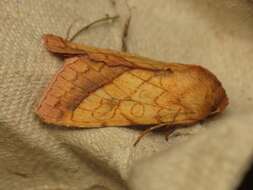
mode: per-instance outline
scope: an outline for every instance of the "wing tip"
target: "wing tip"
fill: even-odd
[[[44,45],[49,51],[54,52],[58,52],[57,50],[67,47],[66,46],[64,39],[58,36],[51,34],[44,34],[42,37],[42,41]]]

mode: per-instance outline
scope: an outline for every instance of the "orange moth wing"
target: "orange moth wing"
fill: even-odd
[[[187,125],[192,124],[204,119],[208,116],[223,111],[228,103],[228,99],[222,85],[212,73],[202,67],[195,65],[191,65],[171,63],[165,63],[125,53],[91,47],[83,45],[79,45],[65,40],[60,37],[52,35],[46,35],[43,37],[45,45],[50,52],[66,57],[64,65],[60,71],[55,76],[48,86],[36,110],[37,115],[46,123],[70,127],[92,127],[115,126],[145,125],[166,123],[169,125]]]

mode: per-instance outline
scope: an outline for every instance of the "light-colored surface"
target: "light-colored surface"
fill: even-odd
[[[188,189],[210,189],[231,190],[238,184],[249,163],[253,153],[253,118],[252,114],[253,100],[252,72],[253,68],[253,3],[245,0],[211,0],[133,0],[128,2],[132,9],[132,20],[129,33],[129,51],[137,54],[165,61],[201,64],[214,72],[223,83],[230,99],[230,105],[224,114],[209,120],[201,125],[175,132],[194,134],[171,137],[167,143],[164,139],[163,134],[153,133],[144,138],[135,149],[131,146],[140,131],[126,128],[110,128],[82,130],[59,128],[42,124],[38,120],[33,113],[34,107],[48,81],[61,65],[61,61],[49,54],[43,47],[40,40],[42,33],[54,33],[64,37],[68,28],[76,19],[82,18],[73,29],[73,33],[86,23],[102,17],[107,13],[114,15],[117,11],[122,17],[117,23],[95,27],[81,35],[76,41],[100,47],[119,49],[121,45],[121,40],[123,21],[128,13],[124,1],[116,0],[116,12],[109,0],[86,0],[38,1],[28,0],[20,1],[16,0],[0,1],[0,39],[1,43],[0,56],[0,189],[36,189],[40,190],[57,189],[102,189],[106,190],[129,189],[171,189],[175,190]]]

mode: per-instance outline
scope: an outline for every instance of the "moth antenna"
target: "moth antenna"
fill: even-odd
[[[96,20],[90,23],[83,27],[78,31],[70,38],[69,37],[68,41],[72,41],[79,35],[84,31],[85,31],[96,24],[111,20],[112,21],[113,21],[119,18],[119,15],[111,16],[110,17],[107,13],[106,16]],[[68,38],[70,31],[68,31],[67,34],[67,38]],[[73,24],[71,25],[69,30],[71,30],[71,28],[73,25]]]

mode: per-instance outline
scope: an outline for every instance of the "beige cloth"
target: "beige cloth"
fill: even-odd
[[[114,23],[97,26],[81,34],[75,41],[100,47],[120,49],[122,30],[128,11],[124,0],[116,0],[116,10],[110,0],[63,0],[59,1],[43,0],[1,0],[0,5],[0,148],[0,189],[71,190],[91,189],[110,190],[128,189],[139,190],[163,189],[181,190],[185,189],[192,190],[232,190],[238,185],[251,160],[253,153],[253,84],[253,7],[253,2],[245,0],[136,0],[127,1],[132,9],[132,20],[129,32],[129,51],[144,56],[165,61],[200,64],[214,72],[222,82],[230,99],[230,105],[224,114],[208,120],[201,124],[175,132],[167,143],[162,133],[152,133],[146,136],[135,148],[132,145],[140,131],[126,128],[76,129],[68,129],[42,124],[34,114],[34,107],[47,83],[55,72],[61,67],[62,62],[48,53],[42,45],[40,39],[43,33],[52,33],[65,37],[69,26],[78,19],[72,30],[72,34],[86,24],[107,14],[121,14],[120,20]]]

